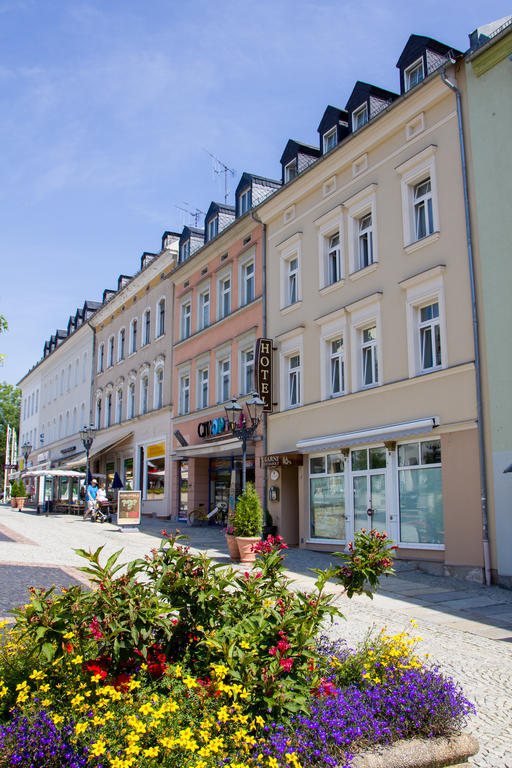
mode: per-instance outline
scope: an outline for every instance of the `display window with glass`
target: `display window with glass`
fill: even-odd
[[[159,443],[147,446],[145,453],[145,484],[146,493],[145,498],[149,500],[163,499],[165,490],[165,443]]]
[[[400,544],[427,545],[434,548],[444,547],[444,525],[442,487],[441,444],[440,440],[426,440],[428,441],[408,443],[398,446],[398,470],[400,529]]]
[[[133,490],[133,458],[126,458],[123,462],[123,474],[124,480],[123,482],[124,486],[124,490]]]
[[[316,539],[329,539],[342,541],[346,539],[345,483],[344,476],[344,456],[338,452],[310,457],[309,464],[310,486],[310,510],[311,538]]]
[[[382,532],[386,532],[386,447],[377,447],[351,450],[351,467],[353,494],[354,526],[356,532],[364,528],[372,528]]]
[[[113,480],[114,482],[115,466],[115,461],[106,462],[105,468],[106,476],[106,483],[107,491],[110,492],[112,488]]]

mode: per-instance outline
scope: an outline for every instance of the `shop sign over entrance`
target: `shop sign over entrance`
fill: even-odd
[[[264,338],[258,338],[256,344],[255,387],[264,403],[264,412],[272,412],[272,339]]]
[[[303,454],[299,453],[283,453],[281,454],[272,454],[261,457],[261,465],[265,468],[295,466],[303,466]]]
[[[225,417],[219,417],[211,420],[199,423],[197,429],[199,437],[204,439],[213,436],[219,435],[225,432],[227,427],[227,423]]]

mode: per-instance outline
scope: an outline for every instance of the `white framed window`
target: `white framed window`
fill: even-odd
[[[356,131],[368,122],[368,107],[366,103],[365,103],[353,111],[352,117],[353,131]]]
[[[78,428],[78,410],[76,406],[73,410],[72,427],[72,433],[74,434],[77,432]]]
[[[63,419],[62,414],[59,415],[58,424],[58,439],[61,439],[63,435]]]
[[[188,338],[191,334],[191,323],[192,317],[191,306],[191,302],[190,298],[181,303],[180,310],[180,338],[183,339]]]
[[[143,315],[143,334],[142,345],[144,346],[150,343],[151,339],[151,309],[146,309]]]
[[[87,363],[88,357],[87,352],[84,352],[83,356],[82,373],[82,381],[85,382],[87,378]]]
[[[436,167],[435,158],[437,147],[432,145],[395,168],[401,179],[402,212],[403,220],[403,237],[404,247],[407,253],[411,253],[438,238],[440,228],[437,189]]]
[[[299,405],[301,401],[301,357],[298,352],[287,357],[287,380],[286,384],[287,388],[287,403],[288,407],[295,407]]]
[[[198,367],[197,378],[197,405],[198,409],[203,409],[208,407],[209,403],[209,366]]]
[[[181,246],[181,261],[184,261],[190,258],[190,239],[187,239]]]
[[[245,262],[241,265],[241,304],[246,304],[254,300],[255,296],[255,264],[253,259]]]
[[[342,279],[341,251],[339,230],[325,238],[325,244],[324,248],[325,252],[324,257],[325,265],[324,269],[325,283],[323,287],[333,285]]]
[[[345,365],[344,338],[341,336],[329,340],[329,375],[330,397],[336,397],[345,393]]]
[[[97,397],[96,401],[95,410],[95,426],[98,431],[101,427],[102,405],[102,399],[101,397]]]
[[[373,228],[372,215],[371,211],[358,219],[358,269],[362,269],[369,266],[373,263]]]
[[[135,382],[131,381],[128,385],[127,396],[127,419],[132,419],[135,415]]]
[[[231,357],[226,357],[217,360],[217,399],[219,403],[228,401],[231,397]]]
[[[445,267],[438,266],[419,274],[400,283],[401,287],[405,294],[409,376],[412,377],[447,367],[447,343],[446,320],[443,276]]]
[[[108,393],[106,396],[105,409],[105,427],[107,428],[111,426],[112,422],[112,394]]]
[[[117,424],[121,423],[122,419],[123,411],[123,391],[120,387],[116,392],[116,414],[115,419]]]
[[[125,328],[120,328],[118,336],[118,362],[124,360],[125,356],[125,341],[126,333]]]
[[[162,365],[160,365],[155,369],[154,392],[154,408],[158,409],[162,408],[163,404],[163,395],[164,373],[164,369]]]
[[[441,443],[440,439],[406,443],[398,445],[398,486],[399,508],[399,545],[430,549],[444,549],[444,528]]]
[[[130,344],[129,348],[130,350],[130,354],[134,354],[137,349],[137,328],[138,324],[136,318],[133,318],[130,324]]]
[[[68,411],[66,412],[65,423],[65,436],[69,436],[70,432],[70,412]],[[34,443],[31,444],[34,445]]]
[[[378,261],[378,256],[376,222],[376,184],[371,184],[345,202],[348,212],[348,243],[349,269],[351,278],[360,277],[356,273],[369,268],[374,269]]]
[[[64,391],[64,386],[65,374],[64,370],[61,371],[60,382],[60,394],[63,395]]]
[[[433,233],[434,229],[433,218],[432,187],[430,176],[414,186],[414,200],[413,204],[414,208],[415,238],[419,240]]]
[[[246,213],[251,207],[251,188],[249,187],[241,193],[239,197],[239,205],[240,215]]]
[[[107,368],[113,366],[114,360],[114,336],[112,336],[108,339],[107,346]]]
[[[71,364],[68,365],[67,374],[67,384],[66,388],[69,392],[71,388],[72,368]],[[33,405],[34,401],[32,398],[32,415],[33,413]]]
[[[240,394],[250,394],[255,388],[255,383],[254,379],[255,371],[255,361],[254,346],[252,345],[251,347],[241,350],[240,354],[241,358],[240,363]]]
[[[337,142],[337,130],[336,125],[323,135],[323,153],[325,154],[331,150],[336,146]]]
[[[407,91],[415,86],[424,79],[424,73],[423,58],[420,58],[412,64],[407,68],[406,68],[404,73],[405,81],[405,90]]]
[[[361,383],[363,388],[375,386],[379,381],[379,376],[377,350],[377,324],[360,329],[361,366],[362,374],[362,379]]]
[[[381,305],[381,294],[377,292],[344,308],[350,313],[350,335],[352,391],[374,387],[382,383],[382,356]]]
[[[181,373],[179,380],[179,409],[180,415],[184,415],[190,413],[190,376],[189,372]]]
[[[298,175],[297,164],[297,159],[295,158],[284,166],[284,178],[285,184],[293,179]]]
[[[199,292],[199,296],[198,301],[199,301],[198,312],[198,329],[201,330],[209,326],[210,322],[210,288],[209,286]]]
[[[209,241],[216,237],[218,233],[219,221],[218,216],[216,216],[209,220],[207,227],[207,237]]]
[[[297,255],[287,261],[287,280],[286,284],[287,304],[290,305],[296,303],[299,297],[298,289],[299,273],[299,261]]]
[[[58,375],[56,375],[55,378],[54,398],[54,400],[56,400],[58,396]]]
[[[79,375],[80,363],[78,358],[77,357],[75,364],[75,370],[74,385],[78,387],[79,381]]]
[[[165,334],[165,321],[166,303],[165,298],[161,298],[157,305],[157,336],[159,337]]]
[[[149,378],[146,374],[141,377],[140,394],[140,413],[145,415],[148,411],[149,403]]]
[[[223,318],[230,314],[231,310],[231,273],[225,274],[218,279],[218,298],[219,310],[218,314],[219,318]]]

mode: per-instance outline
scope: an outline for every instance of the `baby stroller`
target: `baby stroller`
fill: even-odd
[[[108,504],[100,503],[96,501],[94,507],[91,517],[93,522],[98,522],[103,523],[112,521],[112,516],[109,510]]]

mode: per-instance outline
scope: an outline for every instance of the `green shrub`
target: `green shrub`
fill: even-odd
[[[18,484],[16,480],[15,480],[13,481],[12,481],[10,490],[11,498],[17,498],[19,495],[18,488]]]
[[[261,502],[253,483],[248,482],[245,491],[238,497],[235,510],[234,521],[234,530],[235,536],[242,537],[254,537],[261,536],[263,513]]]
[[[26,488],[23,479],[20,479],[20,480],[17,486],[18,494],[17,492],[18,497],[22,497],[25,498],[27,494],[26,493]]]

